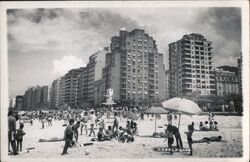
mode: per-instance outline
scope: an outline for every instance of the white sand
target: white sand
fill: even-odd
[[[195,131],[193,134],[193,140],[198,140],[204,137],[208,137],[221,135],[226,142],[216,142],[196,144],[193,144],[193,156],[188,156],[183,153],[175,153],[172,155],[168,155],[164,153],[153,151],[153,147],[162,147],[167,146],[167,142],[164,143],[165,138],[155,138],[135,136],[135,142],[131,143],[120,143],[116,141],[94,142],[94,144],[90,146],[78,147],[68,149],[68,155],[62,156],[60,155],[63,149],[64,142],[45,142],[41,143],[37,141],[41,138],[46,139],[53,137],[63,137],[63,134],[65,127],[62,127],[63,121],[53,121],[53,127],[48,127],[46,123],[45,129],[41,129],[41,124],[36,119],[31,127],[29,123],[25,124],[24,130],[26,133],[23,144],[23,150],[18,156],[12,157],[15,158],[107,158],[160,158],[183,157],[232,157],[241,157],[243,152],[242,143],[242,132],[241,117],[231,116],[216,116],[215,119],[219,124],[218,126],[221,131],[215,132],[199,132]],[[207,120],[207,116],[193,116],[192,118],[188,116],[181,116],[181,122],[180,131],[182,138],[184,148],[188,148],[187,140],[184,131],[187,131],[187,125],[191,123],[192,121],[195,122],[195,128],[198,128],[199,122]],[[138,120],[139,134],[141,136],[151,135],[154,131],[154,120],[147,119],[145,114],[145,121]],[[166,116],[162,116],[161,120],[157,120],[157,126],[163,126],[163,128],[157,128],[157,132],[160,132],[164,130],[166,122]],[[90,142],[91,137],[87,137],[85,134],[79,136],[79,144]],[[30,147],[35,147],[35,149],[31,150],[27,154],[26,148]],[[87,148],[91,151],[89,155],[85,155],[85,151]],[[119,123],[125,126],[126,119]],[[174,121],[173,125],[177,125],[178,121]],[[110,124],[107,122],[106,126]]]

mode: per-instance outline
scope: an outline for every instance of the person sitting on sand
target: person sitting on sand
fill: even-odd
[[[103,132],[103,128],[101,127],[100,127],[98,132],[97,135],[97,140],[99,141],[103,141],[110,140],[110,137]]]
[[[109,125],[107,130],[105,132],[106,135],[110,137],[110,139],[113,138],[112,129],[111,125]]]
[[[210,129],[210,127],[208,121],[205,121],[205,127],[204,125],[205,131],[211,130]]]
[[[213,130],[218,131],[218,127],[217,123],[218,125],[217,121],[214,121],[214,123],[212,129]]]
[[[204,131],[205,129],[205,125],[204,127],[203,122],[200,122],[199,129],[200,131]]]
[[[213,121],[211,121],[210,120],[209,125],[210,130],[212,130],[214,126],[213,125]]]
[[[203,139],[199,140],[195,140],[191,143],[199,143],[214,142],[218,142],[222,141],[222,136],[213,136],[211,137],[204,137]]]
[[[137,123],[132,121],[131,122],[131,133],[134,134],[137,132]]]

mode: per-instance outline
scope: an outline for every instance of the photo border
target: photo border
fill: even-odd
[[[222,161],[249,161],[249,2],[247,1],[98,1],[100,2],[90,1],[75,2],[65,1],[55,1],[47,2],[43,1],[37,2],[24,1],[22,2],[2,2],[0,8],[1,6],[0,28],[1,42],[0,46],[1,58],[0,56],[1,64],[1,101],[0,99],[1,107],[0,111],[1,115],[1,121],[0,119],[1,128],[1,149],[0,156],[2,161],[17,161],[19,162],[24,161],[26,162],[33,161],[82,161],[83,158],[74,159],[62,158],[58,159],[54,158],[12,158],[8,156],[7,147],[7,124],[8,92],[8,69],[7,34],[7,17],[6,13],[7,9],[20,9],[43,8],[94,8],[99,7],[103,8],[122,7],[128,7],[133,8],[142,7],[146,8],[157,7],[223,7],[241,7],[242,25],[242,61],[243,69],[242,73],[243,89],[243,110],[244,110],[242,118],[242,132],[243,138],[242,142],[243,148],[243,158],[184,158],[168,158],[140,159],[91,159],[85,158],[89,161],[134,161],[138,162],[151,161],[187,161],[215,161],[213,162]]]

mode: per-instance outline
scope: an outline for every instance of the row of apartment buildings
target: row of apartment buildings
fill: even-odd
[[[208,40],[200,34],[193,33],[188,35],[184,35],[180,40],[169,44],[169,70],[166,71],[163,62],[163,54],[159,53],[156,42],[153,37],[147,34],[144,30],[138,29],[128,32],[125,28],[121,28],[118,36],[112,37],[110,47],[106,47],[90,56],[87,66],[71,70],[63,76],[53,81],[51,85],[49,98],[50,108],[60,108],[64,109],[69,107],[74,108],[81,108],[93,106],[100,106],[105,100],[105,94],[108,88],[112,88],[114,93],[113,98],[117,104],[128,105],[147,105],[151,103],[159,102],[166,99],[179,96],[184,96],[188,94],[211,95],[217,95],[221,96],[232,93],[241,93],[241,57],[238,61],[238,67],[236,67],[236,72],[222,67],[213,67],[213,50],[212,42]],[[25,93],[25,96],[29,95]]]
[[[26,110],[43,109],[48,108],[49,104],[48,99],[48,86],[34,86],[36,87],[31,87],[26,90],[24,95],[20,95],[16,96],[15,101],[15,109],[20,110]]]

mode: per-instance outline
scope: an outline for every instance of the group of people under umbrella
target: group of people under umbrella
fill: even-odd
[[[179,97],[162,102],[162,107],[152,107],[148,109],[143,113],[148,114],[154,114],[155,116],[155,135],[157,132],[156,133],[157,123],[157,115],[164,114],[169,114],[169,112],[174,112],[179,115],[178,127],[172,125],[171,118],[169,123],[168,121],[167,129],[165,131],[165,136],[167,140],[168,138],[168,146],[170,149],[170,153],[172,153],[172,145],[174,141],[174,136],[176,140],[177,149],[183,149],[183,145],[181,137],[179,130],[181,117],[182,114],[189,115],[193,115],[198,114],[202,111],[201,110],[197,104],[190,100],[183,98],[177,98]],[[188,136],[187,137],[190,151],[190,155],[192,155],[192,134],[194,130],[194,126],[193,123],[190,125],[188,125],[188,131],[184,133]]]

